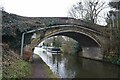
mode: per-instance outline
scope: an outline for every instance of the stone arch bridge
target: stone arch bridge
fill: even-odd
[[[33,33],[37,33],[37,38],[32,40],[30,44],[28,44],[30,48],[30,50],[37,45],[42,41],[48,38],[53,36],[57,36],[61,35],[62,36],[66,36],[72,38],[80,43],[82,47],[98,47],[100,48],[102,52],[109,47],[110,42],[109,39],[109,29],[106,27],[94,24],[80,20],[71,18],[55,18],[50,21],[51,24],[47,26],[41,28],[41,26],[40,26],[29,31],[24,32],[22,36],[21,53],[21,57],[23,54],[23,45],[22,45],[24,41],[23,39],[25,36],[25,35]],[[51,19],[50,17],[49,19]],[[101,57],[100,59],[102,59]]]

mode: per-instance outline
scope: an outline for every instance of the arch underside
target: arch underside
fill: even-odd
[[[103,56],[101,50],[101,45],[96,41],[94,41],[96,40],[92,38],[86,34],[87,35],[77,32],[71,32],[67,31],[69,32],[60,32],[55,34],[55,33],[48,37],[49,39],[49,37],[58,36],[66,36],[71,38],[79,42],[81,47],[82,47],[82,51],[81,56],[84,57],[93,59],[98,60],[102,60],[103,58]]]
[[[90,32],[77,29],[78,30],[75,29],[71,30],[73,29],[66,30],[64,29],[60,30],[62,29],[58,30],[57,29],[54,31],[50,30],[45,32],[44,36],[42,38],[38,38],[40,39],[40,42],[44,41],[44,40],[54,36],[66,36],[71,38],[75,40],[80,43],[80,45],[82,48],[83,54],[82,52],[81,56],[89,58],[102,60],[103,56],[102,58],[101,46],[102,47],[100,43],[98,38],[96,38],[97,34],[96,36],[94,32]]]
[[[59,36],[66,36],[71,38],[79,42],[82,47],[100,47],[100,44],[96,41],[90,37],[84,34],[76,32],[71,32],[73,31],[69,32],[63,32],[55,33],[47,37],[50,38],[48,37]]]

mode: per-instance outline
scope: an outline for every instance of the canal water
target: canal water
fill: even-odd
[[[51,55],[51,53],[49,52],[47,52],[39,48],[35,48],[35,49],[34,53],[39,55],[42,59],[50,68],[55,75],[59,78],[120,78],[120,68],[119,66],[108,63],[106,63],[98,61],[82,58],[80,56],[74,55]]]

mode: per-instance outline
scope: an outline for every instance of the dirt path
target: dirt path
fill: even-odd
[[[55,78],[55,77],[49,68],[42,60],[38,55],[33,55],[33,62],[31,63],[32,65],[32,73],[30,77],[28,78]]]

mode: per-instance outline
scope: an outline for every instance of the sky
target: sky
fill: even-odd
[[[78,2],[83,0],[0,0],[0,6],[3,6],[5,11],[8,11],[6,12],[17,14],[22,16],[33,17],[66,17],[68,16],[68,12],[72,6],[72,5],[77,3]],[[120,1],[120,0],[104,0],[107,1]]]
[[[120,0],[111,0],[109,1],[115,2],[119,2]]]
[[[81,0],[3,0],[3,3],[2,4],[5,10],[6,11],[10,13],[14,13],[22,16],[35,17],[66,17],[68,15],[68,11],[71,7],[72,5]]]
[[[9,13],[17,14],[17,15],[29,17],[68,17],[68,11],[71,9],[72,5],[76,4],[78,2],[83,0],[0,0],[0,8],[1,6],[5,8],[3,9]],[[101,22],[100,24],[106,25],[106,22],[104,20],[104,19],[99,22]],[[113,2],[117,1],[120,1],[120,0],[105,0],[106,2],[111,1],[115,1]],[[103,14],[104,16],[104,13]]]

